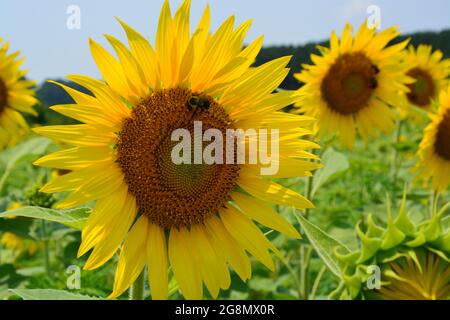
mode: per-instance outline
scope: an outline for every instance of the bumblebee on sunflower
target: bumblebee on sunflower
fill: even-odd
[[[319,138],[338,135],[343,146],[347,148],[353,148],[357,130],[367,144],[369,138],[375,135],[379,129],[387,133],[394,127],[396,114],[392,106],[396,106],[402,101],[400,93],[408,93],[408,87],[414,80],[405,74],[409,68],[404,61],[404,48],[407,46],[409,39],[393,45],[389,45],[400,34],[394,26],[379,33],[365,22],[353,37],[351,24],[346,24],[340,40],[334,31],[331,36],[329,48],[325,47],[318,47],[320,54],[311,56],[312,65],[303,65],[303,71],[294,76],[304,84],[298,91],[298,102],[299,112],[317,119],[316,130]]]
[[[360,242],[361,250],[345,255],[336,254],[343,263],[343,276],[346,287],[340,298],[361,299],[409,300],[450,300],[450,234],[443,222],[445,213],[449,206],[444,207],[431,218],[419,223],[414,223],[405,211],[405,198],[400,211],[396,218],[388,211],[387,227],[382,227],[376,224],[372,216],[368,216],[367,229],[364,233],[358,224],[356,228]],[[375,268],[379,268],[381,272],[381,278],[378,288],[371,280],[375,274]]]
[[[24,59],[17,59],[21,52],[8,53],[9,47],[9,42],[4,42],[0,37],[0,150],[17,142],[19,138],[29,128],[21,113],[26,113],[36,115],[37,113],[32,108],[37,102],[32,89],[35,83],[32,81],[23,79],[27,75],[27,71],[19,69]]]
[[[319,166],[304,159],[317,157],[306,151],[319,146],[301,137],[313,133],[301,127],[311,122],[311,118],[280,112],[282,108],[294,102],[294,95],[289,92],[273,93],[288,74],[289,57],[280,58],[255,68],[250,68],[262,46],[262,36],[243,49],[243,41],[251,23],[247,21],[236,28],[234,16],[227,19],[214,33],[210,33],[210,11],[207,7],[194,33],[190,32],[190,0],[185,0],[173,17],[167,0],[163,5],[159,21],[155,48],[140,34],[120,20],[129,41],[130,49],[112,36],[105,36],[117,54],[116,58],[94,41],[90,41],[91,51],[105,81],[100,81],[76,74],[68,78],[92,91],[92,97],[61,85],[75,100],[77,104],[52,107],[56,111],[78,120],[84,124],[36,128],[37,132],[73,147],[42,158],[36,163],[41,166],[71,171],[47,184],[42,190],[50,193],[68,191],[72,193],[58,207],[65,208],[97,201],[83,231],[79,257],[93,250],[84,268],[93,270],[108,262],[121,246],[112,297],[117,297],[133,284],[147,265],[152,299],[168,298],[168,278],[170,269],[186,299],[202,299],[204,284],[212,298],[216,298],[221,290],[230,287],[229,265],[245,281],[251,277],[250,253],[270,269],[275,268],[270,252],[280,254],[253,221],[296,238],[301,236],[287,221],[271,208],[270,203],[301,208],[312,207],[311,202],[295,192],[259,175],[258,165],[216,164],[175,165],[171,159],[171,133],[178,128],[193,130],[194,121],[202,121],[204,130],[216,129],[223,133],[230,129],[279,129],[280,170],[273,178],[308,176]]]

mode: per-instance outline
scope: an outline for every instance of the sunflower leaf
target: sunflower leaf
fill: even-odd
[[[0,218],[17,217],[25,217],[50,221],[62,224],[75,229],[81,230],[89,215],[91,209],[87,207],[82,207],[73,209],[61,210],[52,209],[37,207],[24,207],[18,209],[7,211],[0,213]]]
[[[75,294],[68,291],[63,290],[43,289],[11,289],[10,291],[25,300],[103,300],[102,298],[96,297],[86,296],[88,295]]]
[[[342,254],[347,254],[351,252],[347,247],[327,233],[315,225],[310,222],[300,214],[296,214],[299,223],[309,241],[316,251],[319,256],[327,266],[332,273],[342,280],[341,266],[341,262],[339,261],[334,253],[336,249]]]
[[[314,178],[313,184],[312,193],[311,197],[313,197],[320,187],[331,181],[339,175],[349,169],[350,166],[347,157],[343,154],[337,151],[332,148],[328,148],[322,156],[322,163],[324,166],[315,173]]]

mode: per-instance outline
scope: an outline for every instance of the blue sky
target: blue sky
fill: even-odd
[[[39,81],[49,78],[61,77],[67,74],[77,73],[100,77],[89,52],[88,39],[90,36],[106,45],[101,34],[108,33],[124,39],[122,30],[113,16],[118,16],[150,39],[154,39],[159,12],[163,0],[42,0],[38,1],[20,0],[0,0],[0,37],[10,40],[12,49],[21,50],[26,59],[24,66],[29,70],[29,76]],[[261,34],[265,35],[265,44],[298,44],[327,38],[331,30],[342,28],[347,20],[358,25],[367,18],[366,8],[373,3],[381,8],[382,26],[399,25],[403,32],[431,30],[435,31],[450,28],[450,0],[313,0],[193,0],[192,15],[193,21],[197,22],[206,3],[210,4],[212,12],[213,26],[216,27],[229,15],[235,14],[238,22],[253,18],[253,26],[248,36],[248,42]],[[70,5],[78,5],[81,11],[81,30],[70,30],[65,26],[69,15],[66,11]],[[170,0],[173,9],[177,7],[182,0]]]

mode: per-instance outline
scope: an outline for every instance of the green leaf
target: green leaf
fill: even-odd
[[[442,219],[442,224],[443,228],[446,232],[449,231],[450,231],[450,215]]]
[[[8,287],[15,287],[25,280],[25,277],[17,273],[14,265],[10,264],[3,264],[1,265],[0,266],[0,286],[6,285]]]
[[[59,223],[78,230],[82,229],[90,213],[91,209],[87,207],[82,207],[73,209],[61,210],[52,209],[37,207],[24,207],[21,208],[0,213],[0,218],[13,217],[15,216],[32,218],[45,220],[54,222]]]
[[[255,291],[267,293],[276,292],[277,290],[278,285],[273,279],[267,278],[257,277],[253,277],[249,283],[249,287],[253,290]]]
[[[11,289],[12,292],[20,297],[25,300],[103,300],[102,298],[72,293],[68,291],[63,290],[43,289]]]
[[[28,219],[0,219],[0,233],[3,232],[10,232],[20,236],[24,238],[33,238],[31,237],[30,236],[30,229],[32,225],[32,220]]]
[[[50,139],[38,137],[40,138],[33,138],[22,143],[13,148],[9,149],[0,153],[0,172],[4,172],[3,173],[0,178],[0,192],[2,191],[5,184],[8,178],[14,169],[14,168],[23,163],[28,162],[32,162],[40,156],[44,154],[51,143]]]
[[[312,198],[319,189],[322,186],[336,178],[338,175],[348,170],[350,166],[347,157],[343,154],[337,151],[332,148],[326,150],[322,156],[322,162],[324,167],[318,170],[314,175],[313,187],[312,192]]]
[[[337,258],[334,253],[337,248],[339,248],[339,253],[346,254],[350,253],[350,250],[344,245],[321,229],[310,222],[301,215],[296,213],[295,217],[296,216],[306,236],[316,251],[319,256],[327,266],[332,273],[341,279],[342,279],[341,268],[341,262]]]

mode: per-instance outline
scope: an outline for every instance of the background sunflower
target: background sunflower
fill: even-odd
[[[447,88],[450,74],[450,59],[443,59],[443,55],[442,51],[438,50],[433,51],[431,46],[427,45],[420,45],[416,48],[411,45],[408,49],[408,53],[405,59],[407,64],[410,68],[407,74],[416,81],[409,85],[409,91],[406,95],[406,99],[404,103],[398,106],[404,109],[403,112],[407,112],[408,108],[413,107],[419,108],[428,112],[433,112],[433,103],[439,99],[439,93]]]
[[[18,52],[8,54],[9,44],[0,38],[0,150],[15,143],[28,127],[26,122],[20,113],[21,112],[37,115],[32,108],[37,102],[31,89],[34,85],[34,81],[25,80],[26,71],[19,69],[24,59],[17,59],[20,53]]]
[[[399,34],[396,28],[390,28],[378,34],[374,28],[370,29],[365,21],[353,37],[352,28],[348,23],[344,29],[341,39],[333,32],[331,36],[329,47],[319,47],[320,54],[311,56],[314,65],[304,65],[304,70],[294,76],[304,84],[298,91],[298,102],[299,112],[317,118],[316,129],[320,138],[327,136],[338,134],[342,145],[348,148],[353,148],[357,129],[367,144],[370,136],[374,135],[379,128],[387,134],[394,125],[395,111],[390,107],[396,105],[401,101],[399,92],[408,92],[407,85],[413,82],[406,74],[407,66],[402,60],[404,54],[403,50],[407,44],[407,40],[391,46],[390,44]]]
[[[432,180],[433,189],[439,192],[443,192],[448,188],[450,181],[450,86],[445,90],[441,91],[439,101],[439,109],[437,114],[430,114],[431,122],[425,130],[422,142],[421,141],[419,152],[419,160],[416,167],[418,179],[427,181]]]

